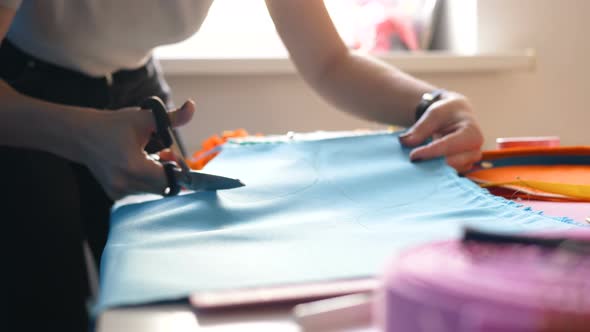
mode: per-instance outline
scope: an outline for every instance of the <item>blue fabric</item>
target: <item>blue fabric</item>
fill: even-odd
[[[193,292],[349,278],[376,276],[389,258],[402,249],[429,241],[458,237],[464,224],[496,231],[535,231],[576,227],[567,219],[553,219],[520,207],[512,202],[491,195],[468,180],[460,177],[441,159],[411,164],[408,157],[409,150],[401,147],[396,134],[380,134],[366,136],[283,143],[247,145],[227,144],[221,154],[206,167],[208,172],[242,179],[246,187],[227,191],[194,193],[137,204],[122,206],[113,211],[110,236],[102,259],[101,286],[98,308],[179,299]]]

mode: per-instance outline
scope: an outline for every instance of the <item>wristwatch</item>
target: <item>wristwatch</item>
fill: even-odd
[[[432,104],[441,99],[446,92],[446,90],[442,89],[437,89],[423,94],[415,112],[415,119],[417,122],[428,109]]]

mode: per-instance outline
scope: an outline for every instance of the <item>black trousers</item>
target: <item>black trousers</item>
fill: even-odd
[[[89,289],[82,243],[86,241],[91,249],[95,262],[99,262],[107,238],[109,223],[109,214],[112,202],[86,167],[50,153],[35,150],[0,146],[0,197],[1,213],[0,218],[2,279],[0,297],[9,309],[0,314],[3,326],[10,326],[6,319],[15,321],[20,330],[69,331],[83,331],[89,328],[87,309]],[[156,95],[169,102],[169,90],[156,63],[152,60],[140,69],[115,72],[111,80],[92,77],[41,61],[21,51],[5,39],[0,47],[0,77],[20,93],[51,102],[109,110],[138,105],[146,97]],[[27,123],[18,124],[25,127]]]

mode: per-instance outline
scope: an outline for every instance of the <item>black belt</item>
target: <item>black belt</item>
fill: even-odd
[[[71,105],[90,107],[101,109],[118,109],[123,107],[136,106],[147,97],[155,95],[169,102],[169,92],[153,58],[140,68],[129,70],[119,70],[107,76],[93,76],[44,61],[21,50],[5,38],[0,46],[0,77],[18,91],[27,95],[49,101]],[[174,129],[181,152],[186,153],[184,147]],[[39,85],[46,85],[39,90]]]
[[[90,84],[103,84],[110,85],[118,83],[124,84],[128,82],[132,82],[143,79],[147,76],[151,76],[156,69],[152,58],[143,66],[139,68],[127,70],[120,70],[108,75],[102,76],[91,76],[81,72],[50,63],[35,57],[21,50],[12,43],[8,39],[4,39],[0,48],[0,77],[10,81],[11,78],[16,77],[27,67],[36,69],[35,71],[56,79],[84,81]]]

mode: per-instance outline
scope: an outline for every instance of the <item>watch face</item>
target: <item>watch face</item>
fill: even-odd
[[[422,99],[429,102],[432,102],[436,100],[442,96],[444,92],[444,90],[433,90],[435,91],[428,92],[423,94]]]
[[[430,101],[434,100],[435,96],[431,93],[426,93],[423,95],[423,99],[429,101]]]

